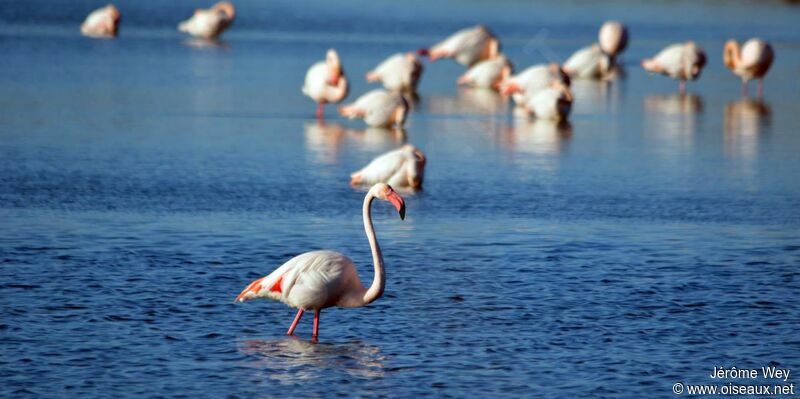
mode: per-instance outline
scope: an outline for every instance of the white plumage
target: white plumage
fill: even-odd
[[[598,33],[598,42],[602,51],[611,57],[612,61],[620,54],[624,51],[627,46],[628,38],[628,33],[626,27],[618,21],[606,21],[601,27]]]
[[[369,185],[381,182],[386,183],[392,186],[400,189],[404,188],[417,189],[421,188],[424,177],[424,171],[426,160],[425,155],[418,149],[410,144],[406,144],[400,148],[386,153],[376,158],[363,168],[351,174],[351,184],[356,185]]]
[[[463,29],[458,31],[429,49],[421,52],[427,53],[432,61],[441,58],[452,58],[458,63],[467,66],[471,66],[481,60],[492,58],[499,53],[499,42],[495,36],[483,25],[479,25],[472,27]]]
[[[187,33],[193,36],[205,39],[214,39],[220,36],[233,22],[235,18],[235,9],[232,3],[226,2],[220,2],[208,9],[197,9],[189,19],[180,23],[178,27],[179,31]]]
[[[666,47],[652,58],[643,60],[642,67],[649,72],[662,74],[670,77],[679,80],[681,92],[683,92],[686,80],[696,80],[699,76],[706,62],[706,57],[704,51],[693,42],[689,41],[684,43],[677,43]]]
[[[468,69],[458,80],[457,84],[468,86],[482,88],[492,88],[497,89],[500,83],[511,75],[512,71],[512,66],[508,59],[502,54],[490,59],[480,61]]]
[[[401,94],[387,91],[381,89],[377,89],[366,93],[360,97],[353,103],[340,107],[339,111],[342,116],[352,119],[357,118],[363,119],[367,125],[374,127],[381,127],[402,126],[405,121],[408,109],[408,103]]]
[[[552,86],[539,91],[531,97],[527,98],[524,107],[530,115],[534,116],[538,119],[546,119],[558,121],[562,120],[566,120],[570,112],[573,99],[569,88],[561,84],[557,83]]]
[[[605,77],[612,72],[613,62],[610,56],[602,51],[599,44],[594,44],[578,50],[569,57],[563,64],[563,69],[571,78],[578,78],[597,79]]]
[[[92,11],[86,18],[81,27],[81,33],[86,36],[97,38],[111,38],[117,35],[120,18],[120,11],[113,5],[110,4],[106,6]]]
[[[338,53],[333,48],[326,51],[326,59],[313,64],[306,73],[302,92],[313,100],[318,103],[318,107],[316,115],[320,120],[323,116],[324,103],[339,103],[347,96],[349,89],[349,85],[346,77],[344,73]]]
[[[570,86],[570,80],[568,76],[557,63],[548,64],[540,64],[534,65],[510,77],[501,83],[501,89],[504,94],[511,94],[515,102],[520,106],[529,97],[534,95],[539,91],[546,88],[551,87],[553,83],[559,82],[568,87]]]
[[[729,40],[726,44],[724,49],[723,58],[725,64],[731,71],[742,79],[743,85],[743,91],[746,95],[747,84],[751,79],[759,79],[759,95],[761,94],[762,80],[769,70],[774,59],[774,52],[770,44],[758,38],[751,38],[740,47],[736,40]]]
[[[366,75],[367,81],[372,82],[380,81],[387,90],[411,93],[415,92],[423,69],[422,62],[412,53],[399,53],[391,56],[384,61]]]

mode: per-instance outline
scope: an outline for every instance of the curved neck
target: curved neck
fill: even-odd
[[[365,305],[370,303],[382,296],[385,286],[385,275],[382,254],[376,236],[372,222],[371,215],[371,204],[374,198],[372,192],[369,192],[364,200],[363,209],[363,219],[365,230],[370,246],[373,258],[374,270],[374,276],[372,284],[366,291],[363,297],[363,304]]]
[[[724,51],[724,55],[723,60],[726,65],[727,66],[732,69],[737,67],[741,61],[741,57],[740,48],[738,42],[734,41],[729,41],[725,46]]]

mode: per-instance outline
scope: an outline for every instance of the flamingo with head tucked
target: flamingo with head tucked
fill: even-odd
[[[569,77],[557,63],[539,64],[531,66],[501,82],[500,87],[501,92],[506,95],[511,95],[518,106],[525,102],[525,98],[535,95],[538,91],[550,87],[555,82],[561,82],[564,86],[569,87],[571,82]]]
[[[429,48],[424,48],[417,51],[421,55],[427,55],[433,61],[443,58],[452,58],[458,63],[469,67],[482,60],[494,58],[500,51],[500,47],[498,39],[490,32],[488,28],[482,25],[478,25],[473,27],[463,29],[458,31],[442,41]]]
[[[217,3],[208,9],[196,9],[192,17],[178,25],[178,30],[184,32],[196,37],[209,40],[218,38],[233,22],[235,18],[235,9],[232,3],[225,1]]]
[[[503,54],[499,54],[493,58],[480,61],[471,67],[461,76],[457,80],[458,85],[480,88],[499,89],[500,83],[511,76],[513,68],[511,63]]]
[[[118,9],[114,5],[110,4],[106,6],[95,10],[89,14],[81,26],[81,33],[86,36],[96,38],[112,38],[117,35],[119,23],[121,15]]]
[[[745,97],[747,94],[747,86],[749,81],[753,79],[758,79],[758,97],[761,97],[763,93],[763,78],[770,68],[774,59],[774,53],[771,45],[763,40],[756,38],[752,38],[746,42],[740,47],[739,43],[733,39],[729,40],[725,45],[723,55],[723,59],[726,66],[735,74],[741,77],[742,81],[742,92]]]
[[[402,127],[405,122],[409,107],[408,103],[400,93],[390,92],[380,89],[376,89],[366,93],[360,97],[355,102],[340,107],[339,110],[340,115],[351,119],[363,119],[366,124],[372,127],[390,127],[395,126]]]
[[[406,189],[417,190],[422,188],[426,158],[422,151],[410,144],[407,144],[398,149],[390,151],[376,158],[363,168],[351,174],[351,185],[369,185],[381,182],[389,184],[400,189]]]
[[[704,51],[692,41],[682,43],[678,43],[668,46],[653,57],[642,61],[641,65],[647,72],[662,74],[670,77],[679,80],[679,92],[684,95],[685,89],[686,81],[698,79],[701,72],[706,63],[706,56]]]
[[[329,49],[326,54],[326,59],[313,64],[306,73],[304,84],[302,88],[302,92],[313,100],[318,103],[316,115],[317,119],[322,119],[324,115],[324,105],[327,103],[339,103],[347,96],[349,89],[348,81],[344,73],[338,53],[333,49]]]
[[[369,82],[381,82],[387,90],[407,93],[411,94],[416,92],[418,83],[423,70],[422,64],[414,53],[399,53],[391,56],[385,60],[371,71],[366,74],[366,80]]]
[[[621,23],[617,21],[606,21],[601,27],[598,33],[598,43],[602,51],[606,54],[611,57],[612,63],[615,63],[616,57],[622,53],[627,46],[628,40],[628,32],[626,27]]]
[[[561,82],[555,81],[548,87],[537,92],[531,96],[527,97],[522,105],[522,109],[526,111],[529,116],[534,116],[538,119],[545,119],[559,121],[565,121],[570,113],[573,100],[573,96],[571,90]]]
[[[363,204],[363,222],[372,253],[374,269],[373,281],[369,288],[364,287],[359,278],[356,268],[351,260],[343,254],[332,251],[318,251],[306,252],[291,259],[271,273],[250,283],[236,298],[237,303],[255,299],[269,299],[282,302],[298,311],[286,335],[293,335],[298,323],[306,310],[314,310],[312,342],[318,342],[320,313],[322,309],[335,306],[349,308],[366,306],[381,297],[385,289],[386,279],[383,256],[375,234],[371,216],[371,204],[375,198],[390,202],[399,213],[402,220],[405,215],[405,204],[403,198],[388,185],[381,183],[375,185],[367,192]]]

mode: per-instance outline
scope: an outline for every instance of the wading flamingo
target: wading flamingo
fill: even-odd
[[[349,88],[348,82],[343,70],[338,53],[333,49],[329,49],[326,54],[326,59],[313,64],[306,73],[304,84],[302,88],[302,92],[313,100],[318,103],[316,114],[317,119],[322,119],[324,115],[324,105],[327,103],[339,103],[347,96]]]
[[[237,296],[236,301],[241,302],[254,299],[269,299],[282,302],[293,308],[299,309],[286,335],[292,335],[305,310],[314,310],[312,342],[318,342],[320,310],[335,306],[347,308],[366,306],[382,296],[386,281],[383,258],[372,223],[371,206],[373,199],[377,198],[392,203],[399,213],[402,220],[405,215],[405,206],[403,198],[388,185],[381,183],[375,185],[367,192],[363,204],[363,222],[372,253],[374,268],[373,282],[369,288],[365,288],[360,281],[356,268],[351,260],[343,254],[332,251],[318,251],[306,252],[291,259],[270,274],[252,282]]]
[[[118,9],[114,5],[110,4],[106,6],[95,10],[89,14],[81,26],[81,33],[86,36],[96,38],[112,38],[117,35],[119,23],[121,15]]]
[[[423,68],[422,64],[414,53],[399,53],[391,56],[385,60],[371,71],[366,74],[366,80],[369,82],[376,82],[380,81],[387,90],[408,93],[415,93]]]
[[[498,39],[490,32],[488,28],[482,25],[478,25],[473,27],[463,29],[458,31],[439,43],[429,48],[425,48],[418,50],[418,54],[425,56],[429,56],[431,62],[441,58],[452,58],[458,63],[469,67],[474,65],[479,61],[493,58],[499,54],[500,47]]]
[[[774,58],[774,53],[771,45],[763,40],[757,38],[753,38],[745,42],[741,48],[737,41],[732,39],[725,43],[723,55],[723,59],[726,66],[735,74],[741,77],[742,81],[742,91],[744,96],[747,96],[747,86],[749,81],[753,79],[758,79],[758,97],[762,97],[763,91],[763,78],[766,74],[771,66]]]
[[[643,60],[641,64],[644,69],[649,72],[662,74],[670,77],[679,80],[679,92],[684,95],[685,91],[686,81],[697,79],[706,63],[706,57],[705,52],[692,41],[682,43],[678,43],[668,46],[662,50],[652,58]]]
[[[209,9],[196,9],[193,16],[187,20],[179,24],[178,28],[180,32],[185,32],[196,37],[209,40],[218,38],[233,22],[235,18],[235,8],[230,2],[225,1],[217,3]]]
[[[382,127],[403,126],[408,112],[408,103],[401,94],[380,89],[376,89],[366,93],[360,97],[355,102],[340,107],[339,112],[341,116],[353,119],[359,118],[364,120],[366,124],[372,127]]]
[[[523,104],[523,109],[527,111],[528,115],[534,116],[538,119],[546,119],[558,121],[565,121],[570,113],[573,97],[569,88],[561,82],[556,81],[552,83],[550,87],[540,90],[532,96],[528,97]]]
[[[500,83],[501,92],[506,95],[511,95],[517,105],[522,105],[526,98],[533,96],[539,91],[546,88],[551,87],[553,82],[560,82],[569,88],[571,82],[569,77],[557,63],[548,64],[539,64],[531,66]]]
[[[599,44],[596,43],[580,49],[571,55],[563,64],[563,69],[571,78],[588,79],[602,79],[608,77],[612,71],[613,67],[613,60],[608,54],[604,53]]]
[[[368,185],[381,182],[390,184],[390,185],[399,189],[406,189],[416,190],[421,188],[423,182],[426,159],[422,151],[407,143],[400,148],[386,153],[376,158],[363,168],[351,174],[351,185]]]
[[[510,77],[512,73],[512,65],[506,57],[500,54],[490,59],[480,61],[468,69],[457,81],[458,85],[480,88],[499,89],[500,83]]]
[[[606,21],[601,27],[598,33],[598,42],[601,50],[611,58],[613,64],[615,64],[616,58],[619,55],[624,51],[627,46],[628,40],[628,32],[626,27],[618,21]]]

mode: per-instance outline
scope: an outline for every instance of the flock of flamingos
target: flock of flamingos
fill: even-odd
[[[562,64],[538,64],[512,75],[512,64],[501,52],[499,39],[488,29],[481,25],[463,29],[431,47],[391,56],[365,75],[368,82],[379,82],[386,88],[369,91],[350,104],[341,106],[338,111],[343,117],[363,119],[366,124],[377,127],[403,126],[409,110],[407,96],[414,96],[424,66],[419,57],[427,57],[431,61],[448,57],[468,68],[457,80],[457,84],[496,90],[513,98],[519,113],[541,119],[563,120],[568,117],[573,100],[569,79],[612,79],[617,71],[616,59],[627,47],[628,32],[625,26],[615,21],[608,21],[599,29],[598,42],[577,51]],[[368,288],[362,284],[352,261],[344,255],[333,251],[313,251],[296,256],[268,275],[251,282],[236,298],[237,303],[253,299],[270,299],[282,302],[299,310],[287,333],[292,336],[305,310],[314,310],[312,342],[317,342],[321,309],[332,307],[362,307],[383,296],[386,280],[383,258],[371,220],[371,205],[374,199],[390,202],[404,219],[405,201],[393,188],[412,191],[421,188],[425,163],[425,154],[410,144],[398,149],[382,155],[351,175],[351,185],[370,186],[363,203],[363,220],[373,259],[375,277]],[[342,103],[349,93],[349,86],[339,54],[331,48],[323,60],[312,65],[306,74],[302,92],[318,104],[316,117],[323,119],[325,103]],[[685,82],[698,79],[706,62],[706,54],[695,42],[670,44],[654,56],[640,62],[645,71],[668,76],[679,81],[680,92],[685,93]],[[770,44],[755,37],[741,45],[730,39],[723,48],[724,64],[742,79],[742,91],[746,95],[749,80],[758,79],[758,97],[762,94],[762,80],[772,64],[774,53]],[[201,39],[216,40],[235,20],[235,8],[230,2],[220,2],[208,9],[199,9],[187,20],[178,25],[179,30]],[[91,37],[116,37],[121,14],[115,6],[109,5],[91,12],[81,27],[81,33]]]

